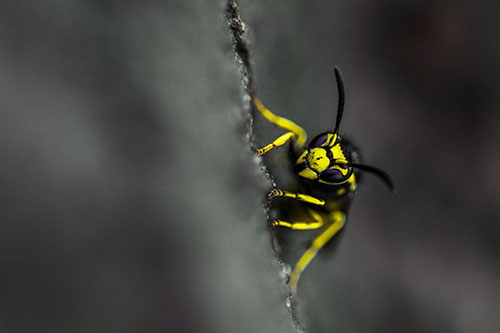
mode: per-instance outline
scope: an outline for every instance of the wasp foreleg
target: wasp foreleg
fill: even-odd
[[[273,189],[268,195],[268,199],[271,199],[275,197],[284,197],[301,201],[316,205],[321,206],[325,205],[325,201],[306,194],[298,193],[294,193],[287,191],[279,189]]]
[[[297,289],[297,285],[300,277],[302,273],[315,256],[319,250],[339,232],[345,223],[345,213],[338,211],[331,213],[332,223],[325,231],[315,238],[312,244],[306,252],[302,256],[297,263],[290,276],[290,280],[289,282],[292,292],[295,293]]]
[[[260,156],[263,155],[272,149],[276,147],[278,147],[284,144],[290,140],[291,139],[295,137],[295,134],[292,132],[287,132],[279,137],[274,141],[270,144],[262,148],[257,149],[255,150],[256,154]]]
[[[297,146],[303,147],[307,139],[307,135],[304,129],[292,121],[282,117],[280,117],[274,114],[262,104],[260,100],[255,96],[253,94],[252,98],[255,105],[260,112],[266,119],[272,123],[293,133],[297,136],[296,141]]]
[[[274,226],[278,226],[285,227],[296,230],[310,230],[317,229],[322,227],[324,223],[324,218],[318,213],[311,209],[312,210],[307,210],[311,216],[311,221],[294,221],[292,222],[280,220],[272,220],[270,224],[274,227]]]
[[[279,220],[275,220],[271,221],[271,226],[278,226],[285,227],[296,230],[310,230],[317,229],[323,226],[323,221],[305,222],[291,222]]]

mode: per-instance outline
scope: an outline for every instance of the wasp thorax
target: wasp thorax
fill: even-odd
[[[327,151],[325,149],[321,148],[314,148],[309,151],[309,153],[306,159],[309,166],[311,168],[317,171],[317,172],[321,172],[327,169],[330,163],[330,160],[327,155]]]

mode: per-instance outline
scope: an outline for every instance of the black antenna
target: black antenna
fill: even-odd
[[[379,177],[384,184],[391,190],[391,192],[395,193],[396,191],[394,183],[391,177],[384,171],[376,167],[371,166],[362,164],[358,164],[352,163],[351,166],[360,170],[372,173]]]
[[[344,82],[343,81],[342,74],[339,68],[336,66],[334,69],[335,74],[337,83],[338,91],[338,107],[337,112],[336,123],[334,131],[334,133],[338,133],[339,128],[343,113],[345,98]]]

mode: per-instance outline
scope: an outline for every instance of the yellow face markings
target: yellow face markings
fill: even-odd
[[[318,177],[317,173],[308,168],[306,168],[298,173],[298,175],[304,178],[310,179],[313,180],[318,179]]]
[[[339,170],[342,174],[344,176],[346,176],[348,172],[348,169],[347,168],[343,168],[338,165],[334,165],[331,169]]]
[[[336,144],[330,148],[331,151],[333,155],[333,159],[337,162],[341,162],[345,164],[347,163],[347,161],[346,157],[343,152],[340,144]]]
[[[318,139],[319,140],[314,139],[311,143],[313,146],[311,147],[321,147],[328,148],[334,145],[337,140],[338,136],[336,133],[326,133],[319,135],[320,136],[318,137],[324,140],[324,142],[320,144],[318,141],[320,140]]]
[[[296,166],[297,165],[301,163],[306,162],[306,158],[308,153],[310,152],[308,151],[310,150],[306,149],[304,151],[299,157],[296,162]]]
[[[328,138],[322,146],[310,149],[306,148],[300,155],[295,164],[299,165],[306,162],[307,167],[299,172],[298,171],[298,176],[312,180],[316,180],[322,184],[337,185],[348,183],[350,184],[350,191],[355,191],[356,186],[354,173],[347,179],[337,182],[331,182],[319,179],[319,174],[328,169],[334,169],[339,171],[343,176],[347,176],[349,173],[348,162],[341,145],[337,143],[330,147],[324,148],[323,146],[328,145],[332,142],[336,142],[337,138],[337,134],[328,133]],[[331,151],[330,156],[335,164],[331,167],[331,159],[328,157]],[[330,149],[329,153],[326,149]]]
[[[328,157],[325,149],[319,148],[313,148],[307,158],[308,163],[310,167],[311,168],[319,172],[321,172],[327,169],[330,163],[330,161]]]
[[[328,136],[327,145],[331,147],[332,146],[334,145],[338,137],[337,133],[331,134],[332,133],[328,133]]]

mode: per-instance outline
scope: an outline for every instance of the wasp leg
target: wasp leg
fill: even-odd
[[[274,141],[270,144],[262,148],[256,149],[256,154],[260,156],[263,155],[272,149],[276,147],[278,147],[284,144],[289,140],[293,138],[294,138],[295,134],[292,132],[287,132],[279,137]]]
[[[325,201],[306,194],[298,193],[293,193],[288,191],[277,189],[273,189],[268,195],[268,199],[271,199],[275,197],[284,197],[301,201],[316,205],[321,206],[325,205]]]
[[[297,289],[297,285],[300,277],[302,273],[315,256],[320,249],[333,238],[344,225],[345,223],[345,214],[339,211],[336,211],[331,214],[332,219],[332,223],[325,231],[315,238],[312,244],[306,252],[302,256],[297,263],[291,274],[289,284],[294,295]]]
[[[271,226],[280,226],[285,227],[296,230],[312,230],[317,229],[323,226],[323,221],[307,222],[293,222],[293,223],[285,221],[279,220],[274,220],[271,222]]]
[[[277,116],[264,106],[261,102],[257,97],[253,95],[252,98],[255,105],[260,112],[267,120],[276,125],[294,133],[297,137],[296,143],[298,147],[303,147],[305,144],[307,139],[307,135],[304,129],[292,121],[282,117]]]
[[[274,220],[270,222],[271,226],[278,226],[285,227],[296,230],[310,230],[317,229],[322,227],[324,223],[324,218],[318,213],[311,209],[307,211],[311,214],[311,221],[291,222],[280,220]]]

